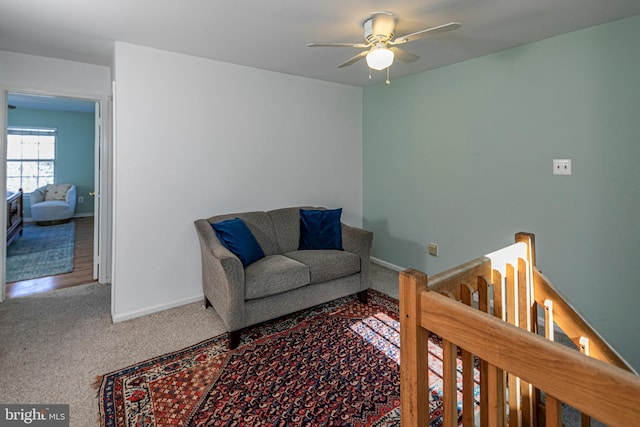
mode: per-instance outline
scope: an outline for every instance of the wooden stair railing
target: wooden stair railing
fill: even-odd
[[[534,271],[534,283],[535,301],[540,307],[551,306],[553,315],[552,320],[573,343],[580,349],[584,347],[588,347],[587,355],[592,357],[637,374],[632,367],[613,350],[608,344],[573,308],[555,289],[549,280],[536,268]]]
[[[525,243],[529,246],[533,277],[533,291],[535,302],[538,306],[548,310],[547,306],[551,306],[553,315],[552,320],[573,343],[579,349],[583,352],[588,348],[587,355],[634,373],[638,374],[600,335],[565,299],[555,288],[549,279],[536,267],[535,258],[535,238],[533,234],[525,233],[516,233],[516,241]]]
[[[480,357],[480,426],[561,426],[561,401],[610,425],[629,425],[630,420],[640,422],[640,380],[632,370],[553,288],[551,284],[535,267],[534,235],[518,232],[515,244],[429,278],[415,270],[408,270],[400,274],[401,372],[402,426],[429,425],[428,398],[427,338],[430,330],[443,339],[443,397],[445,426],[457,425],[456,361],[457,345],[461,347],[463,386],[463,426],[473,426],[473,357]],[[538,335],[538,305],[545,307],[544,331],[546,336],[553,339],[554,323],[568,332],[583,354],[545,339]],[[631,402],[600,403],[604,389],[610,402],[612,398],[609,387],[626,390],[617,397]],[[542,408],[539,389],[546,391],[546,405]],[[584,356],[595,353],[602,362]],[[589,425],[589,417],[583,414],[583,425]]]
[[[504,410],[499,407],[502,384],[499,373],[505,372],[523,379],[546,392],[546,427],[561,426],[561,401],[604,422],[610,426],[636,426],[640,418],[640,379],[632,373],[583,355],[578,352],[516,327],[478,310],[471,310],[462,304],[435,292],[424,291],[420,295],[420,311],[411,315],[420,317],[420,325],[423,330],[432,332],[443,338],[443,347],[458,344],[463,348],[488,363],[489,372],[487,381],[489,398],[487,425],[492,426],[504,425]],[[428,400],[420,402],[402,392],[402,387],[407,385],[411,376],[418,378],[419,374],[404,366],[404,351],[401,355],[401,370],[405,369],[405,375],[401,377],[402,417],[402,426],[428,426],[428,413],[423,414],[422,422],[413,415],[428,410]],[[445,408],[445,426],[457,426],[457,412],[454,417],[446,408],[454,408],[450,396]],[[453,391],[444,386],[443,393]],[[445,365],[443,375],[449,370]],[[606,398],[602,397],[606,389]]]

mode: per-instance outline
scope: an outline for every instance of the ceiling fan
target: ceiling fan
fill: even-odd
[[[401,62],[410,63],[416,61],[420,57],[397,47],[398,46],[433,35],[457,29],[462,25],[460,23],[452,22],[416,32],[400,37],[394,38],[395,25],[397,20],[391,13],[382,11],[373,13],[363,22],[365,43],[308,43],[307,47],[350,47],[364,50],[338,66],[340,68],[348,66],[365,57],[369,69],[380,70],[388,69],[396,56]]]

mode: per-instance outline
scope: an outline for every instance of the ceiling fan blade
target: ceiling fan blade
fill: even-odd
[[[338,66],[340,68],[342,68],[351,65],[361,59],[365,57],[369,52],[368,50],[364,50]]]
[[[397,47],[392,47],[388,48],[394,53],[395,58],[396,58],[405,63],[411,63],[416,61],[416,60],[420,58],[419,56],[406,51]]]
[[[366,48],[370,46],[368,44],[356,43],[309,43],[308,42],[307,47],[340,47],[361,48]]]
[[[410,42],[421,39],[425,37],[446,32],[448,31],[455,30],[461,27],[461,23],[456,22],[449,23],[423,30],[397,38],[389,43],[391,45],[395,45],[402,44]]]

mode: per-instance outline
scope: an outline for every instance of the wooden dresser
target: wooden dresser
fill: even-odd
[[[21,188],[20,190],[7,196],[7,244],[8,246],[17,234],[22,235],[23,225],[23,192]]]

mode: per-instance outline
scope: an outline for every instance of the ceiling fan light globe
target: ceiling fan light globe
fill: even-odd
[[[367,64],[371,69],[378,70],[382,70],[388,67],[393,63],[394,57],[394,53],[390,50],[383,46],[381,47],[375,47],[367,54],[366,59]]]

